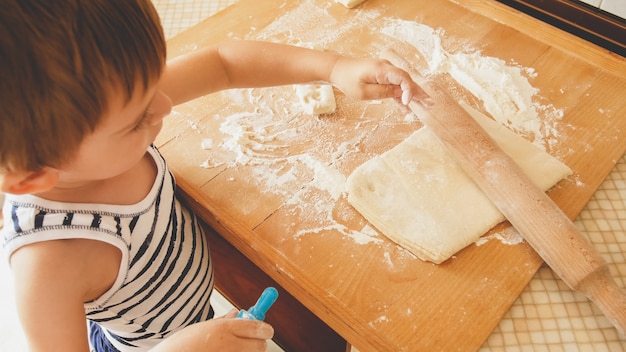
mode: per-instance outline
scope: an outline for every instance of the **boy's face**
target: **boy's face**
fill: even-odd
[[[154,141],[162,126],[162,119],[171,112],[172,105],[171,100],[158,89],[156,85],[146,91],[138,90],[126,105],[120,94],[113,95],[108,111],[97,126],[93,133],[85,137],[75,158],[59,170],[59,182],[72,184],[107,179],[117,176],[129,170],[138,163],[145,154],[149,145]]]

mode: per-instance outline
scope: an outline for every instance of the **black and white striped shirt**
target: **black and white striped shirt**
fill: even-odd
[[[7,195],[3,209],[5,222],[2,232],[7,257],[20,247],[41,241],[78,238],[103,241],[119,248],[122,253],[122,264],[116,281],[110,290],[97,299],[84,305],[87,319],[99,325],[106,341],[92,341],[97,350],[142,351],[151,348],[171,333],[193,323],[209,319],[212,315],[209,300],[213,285],[213,271],[205,238],[195,216],[175,198],[175,180],[168,170],[165,161],[155,148],[151,147],[149,152],[153,157],[158,168],[158,174],[150,193],[139,203],[132,205],[70,204],[45,200],[31,195],[18,196]]]

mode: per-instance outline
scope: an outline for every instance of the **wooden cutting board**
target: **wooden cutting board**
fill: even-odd
[[[373,230],[346,200],[318,181],[340,174],[347,176],[356,166],[396,145],[422,124],[409,118],[394,102],[357,102],[337,92],[338,112],[321,118],[306,116],[294,108],[297,99],[291,86],[266,89],[244,90],[210,95],[175,108],[157,142],[176,175],[181,190],[194,200],[196,211],[236,247],[360,351],[477,350],[542,263],[540,259],[526,244],[508,245],[494,239],[481,246],[470,246],[442,265],[424,263]],[[490,0],[461,2],[414,0],[409,1],[369,0],[354,10],[323,0],[281,1],[242,0],[169,41],[168,48],[170,58],[226,39],[259,39],[311,46],[358,56],[375,56],[388,41],[376,31],[389,17],[415,21],[443,31],[443,45],[452,50],[468,45],[481,51],[481,55],[495,57],[536,71],[531,81],[541,99],[563,110],[564,115],[557,127],[559,140],[548,150],[572,168],[575,174],[548,194],[572,219],[576,216],[626,149],[626,60]],[[232,142],[234,128],[246,128],[253,132],[251,139],[243,142],[265,146],[242,155],[220,144]],[[479,102],[447,76],[437,77],[459,97],[480,106]],[[203,141],[213,146],[207,150],[200,148]]]

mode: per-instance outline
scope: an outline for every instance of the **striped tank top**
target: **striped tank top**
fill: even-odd
[[[30,195],[19,196],[7,194],[3,209],[5,223],[2,232],[3,244],[7,257],[20,247],[41,241],[78,238],[102,241],[118,247],[122,253],[122,261],[116,281],[110,289],[96,300],[84,304],[85,313],[90,325],[90,341],[95,351],[141,351],[148,350],[170,334],[188,325],[211,318],[213,314],[209,302],[213,286],[213,272],[206,240],[194,214],[175,198],[175,181],[164,160],[155,147],[150,147],[148,151],[158,168],[158,173],[151,191],[142,201],[133,205],[113,205],[62,203],[46,200]]]

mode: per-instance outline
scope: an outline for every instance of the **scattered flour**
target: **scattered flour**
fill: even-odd
[[[383,315],[368,324],[373,327],[374,326],[378,324],[383,323],[389,322],[389,318],[385,315]]]
[[[335,202],[346,192],[346,177],[333,167],[325,164],[307,155],[305,155],[300,159],[314,171],[314,175],[313,180],[308,184],[319,189],[328,191]]]
[[[492,239],[496,239],[500,240],[504,244],[511,245],[515,245],[524,242],[523,238],[516,229],[512,227],[508,227],[508,228],[488,236],[481,237],[480,239],[475,242],[475,246],[480,246]]]
[[[201,148],[204,150],[208,150],[212,148],[213,148],[214,144],[212,139],[208,138],[204,138],[201,142]]]
[[[309,1],[310,2],[304,2],[275,20],[269,25],[261,31],[250,35],[247,39],[278,40],[287,44],[316,49],[325,49],[330,43],[334,42],[343,37],[346,33],[355,28],[359,28],[380,16],[379,12],[374,10],[364,11],[358,9],[354,10],[357,15],[352,17],[348,20],[343,20],[339,21],[328,13],[328,8],[321,7]]]
[[[360,232],[366,235],[371,236],[373,237],[378,236],[378,232],[371,226],[368,224],[366,224],[361,230]]]
[[[545,149],[547,143],[555,143],[559,133],[556,128],[558,122],[563,116],[563,111],[549,104],[539,104],[537,95],[539,91],[531,85],[527,77],[534,78],[536,74],[533,69],[509,65],[499,58],[484,56],[479,51],[470,49],[465,52],[450,53],[442,47],[442,38],[445,34],[443,30],[437,30],[420,23],[398,19],[388,19],[380,32],[409,44],[419,51],[416,59],[423,64],[418,66],[421,75],[425,77],[448,73],[461,85],[482,101],[485,109],[495,120],[517,132],[527,134],[535,144]]]
[[[199,165],[202,168],[206,168],[206,169],[218,167],[225,164],[222,162],[215,162],[209,159],[208,159],[204,161]]]
[[[343,216],[337,216],[338,206],[346,195],[346,176],[336,166],[360,148],[363,136],[337,144],[336,138],[324,138],[324,129],[328,127],[325,121],[319,117],[303,116],[296,97],[286,97],[272,91],[256,89],[240,89],[222,92],[222,97],[235,109],[228,113],[220,113],[213,116],[220,124],[219,129],[223,136],[221,141],[203,140],[202,149],[210,150],[211,158],[199,166],[209,168],[224,165],[231,168],[246,164],[252,168],[254,180],[263,191],[288,196],[285,206],[310,217],[302,221],[313,225],[295,230],[295,238],[305,235],[335,231],[361,244],[384,243],[376,231],[368,225],[358,232],[346,226]],[[537,75],[533,69],[507,63],[499,58],[484,56],[480,51],[465,47],[462,51],[446,50],[441,43],[446,33],[416,22],[390,18],[381,18],[378,11],[354,9],[356,15],[345,21],[339,22],[323,8],[309,1],[305,1],[261,30],[249,34],[246,39],[278,41],[300,46],[323,49],[356,28],[399,41],[416,49],[419,54],[411,60],[421,62],[420,74],[428,78],[437,75],[448,74],[481,101],[486,111],[500,123],[526,136],[545,149],[556,142],[558,135],[557,126],[564,113],[541,99],[540,92],[528,81]],[[476,244],[480,245],[491,238],[496,238],[505,243],[513,244],[521,242],[521,237],[504,231],[479,240]],[[304,131],[321,131],[317,140],[308,142],[310,148],[298,148]],[[413,113],[395,117],[395,123],[411,123],[418,119]],[[363,116],[366,107],[354,112],[353,117]],[[370,105],[380,105],[382,101],[371,101]],[[293,195],[294,184],[301,189]],[[390,116],[382,116],[381,124]],[[212,157],[220,151],[225,155]],[[322,159],[320,153],[331,159]],[[308,180],[308,184],[302,185],[302,180]],[[192,125],[192,129],[199,130],[197,125]],[[354,123],[359,129],[360,120]]]
[[[268,134],[265,125],[261,124],[264,118],[272,120],[272,114],[261,114],[243,112],[226,117],[219,130],[229,137],[222,143],[221,147],[235,152],[237,156],[234,162],[243,164],[258,161],[257,159],[274,159],[277,157],[284,157],[288,156],[287,145],[279,142],[275,143],[280,134],[287,133],[286,131],[280,131],[274,134]],[[253,123],[242,123],[242,118],[248,118],[248,120],[260,120]],[[274,124],[274,122],[269,123]]]

